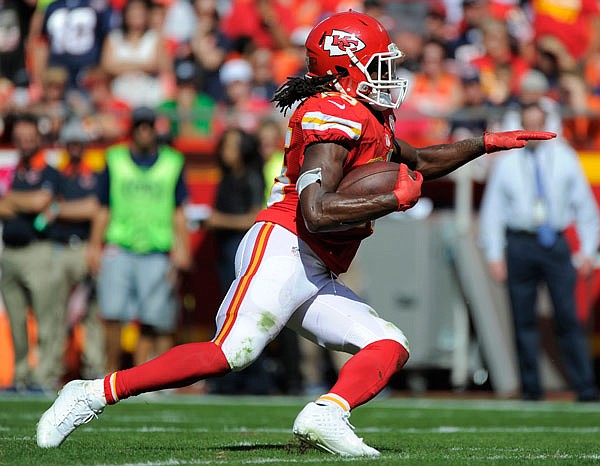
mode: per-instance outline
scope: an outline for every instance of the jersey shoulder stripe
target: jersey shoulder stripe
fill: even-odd
[[[340,130],[353,140],[356,140],[360,138],[362,131],[362,124],[358,122],[317,111],[312,111],[304,113],[301,122],[302,129],[319,132],[326,132],[330,130]]]

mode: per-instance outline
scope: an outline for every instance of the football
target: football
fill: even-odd
[[[386,193],[394,190],[398,175],[399,163],[380,161],[365,164],[351,170],[341,181],[337,189],[338,193],[350,194],[359,196],[364,195]],[[410,175],[414,180],[415,176],[409,168]]]

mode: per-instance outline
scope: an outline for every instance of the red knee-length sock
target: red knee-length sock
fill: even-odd
[[[156,358],[138,366],[110,374],[104,378],[104,393],[108,404],[113,404],[125,398],[143,393],[164,389],[181,387],[209,377],[223,375],[230,371],[230,367],[221,348],[212,342],[202,342],[185,344],[172,348]]]
[[[410,355],[403,345],[393,340],[380,340],[366,346],[356,354],[341,368],[337,382],[328,393],[335,395],[348,403],[349,407],[341,406],[345,409],[352,409],[367,402],[379,393],[387,384],[392,375],[404,366]],[[331,399],[330,400],[340,404],[340,400]],[[326,399],[327,395],[321,397]]]

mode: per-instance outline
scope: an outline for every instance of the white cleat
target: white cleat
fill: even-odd
[[[349,422],[350,412],[346,412],[339,407],[330,405],[320,405],[310,401],[296,417],[293,428],[293,434],[302,441],[327,452],[344,456],[381,456],[379,451],[365,444],[354,432],[354,428]]]
[[[105,400],[101,397],[93,394],[91,387],[91,381],[74,380],[64,386],[54,403],[42,416],[37,425],[37,446],[44,448],[58,447],[78,426],[89,422],[100,414],[106,405]]]

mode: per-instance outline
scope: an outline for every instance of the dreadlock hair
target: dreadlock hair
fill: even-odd
[[[285,115],[295,102],[299,101],[316,94],[333,90],[332,84],[338,79],[346,74],[342,73],[320,76],[311,76],[307,75],[300,77],[288,77],[287,81],[276,90],[271,101],[275,102],[275,106]]]

